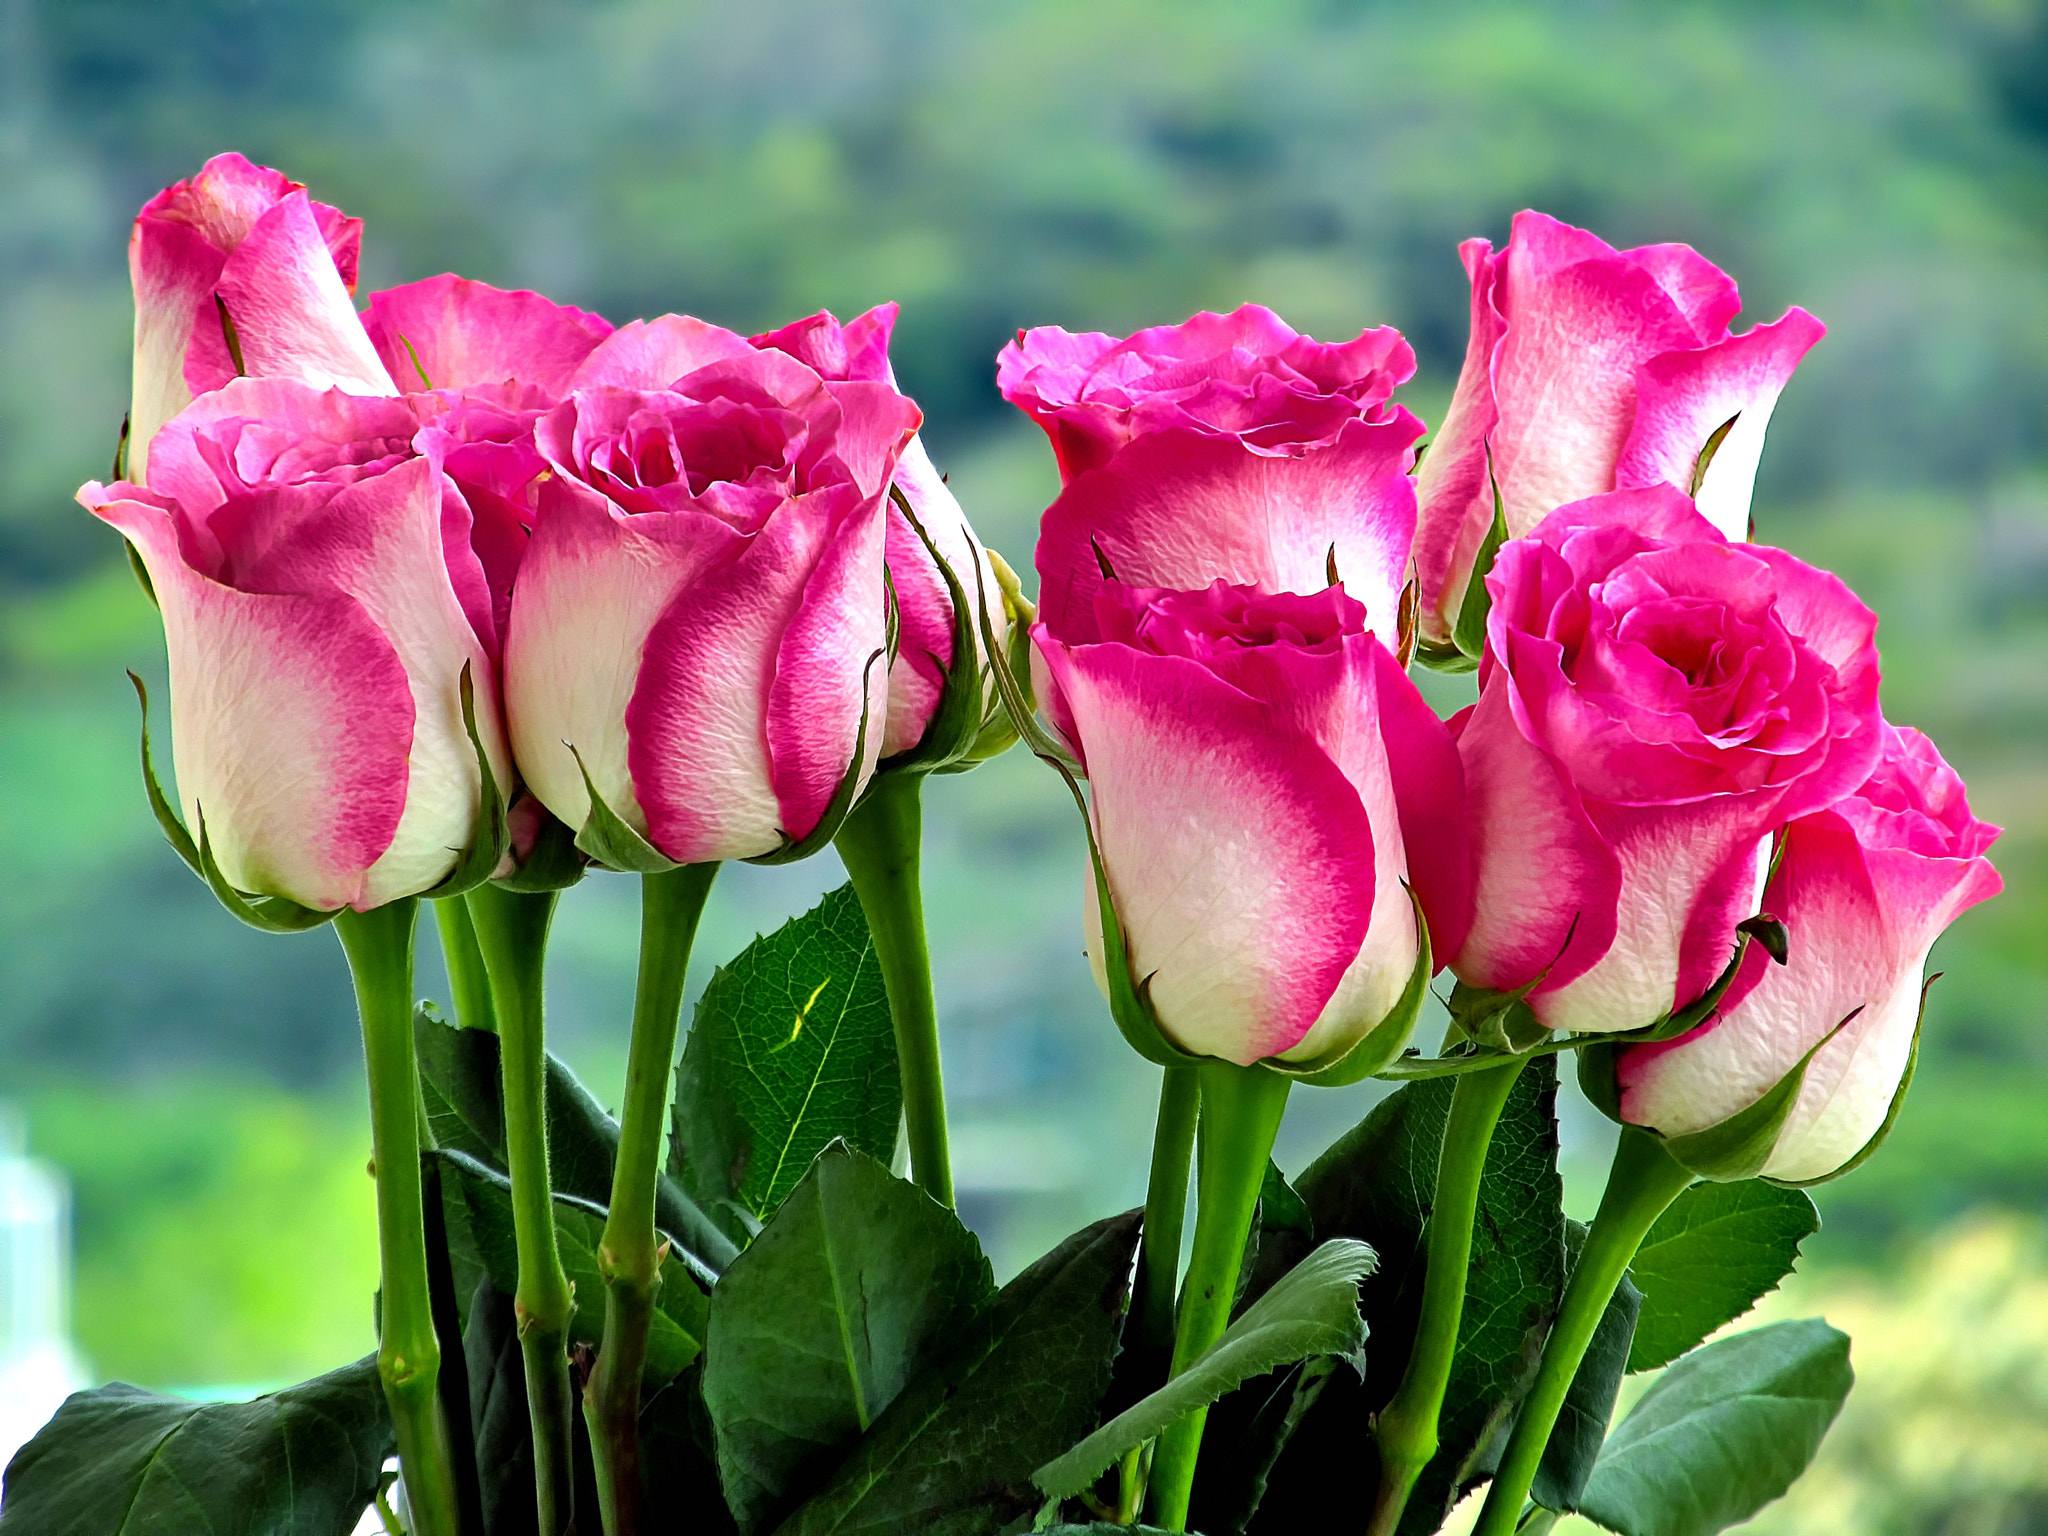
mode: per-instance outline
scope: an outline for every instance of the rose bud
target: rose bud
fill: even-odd
[[[159,428],[194,398],[240,375],[286,377],[361,394],[388,394],[392,386],[350,302],[357,274],[362,222],[310,199],[301,185],[230,152],[211,159],[197,175],[160,193],[142,208],[131,235],[129,261],[136,305],[133,394],[124,473],[136,484],[146,480],[151,442]]]
[[[1046,328],[1023,332],[999,357],[998,386],[1048,433],[1060,463],[1064,490],[1044,515],[1037,552],[1040,616],[1055,636],[1072,644],[1096,638],[1094,598],[1106,568],[1127,583],[1194,589],[1218,579],[1279,591],[1318,592],[1338,580],[1374,614],[1381,640],[1392,646],[1414,529],[1414,490],[1407,472],[1422,424],[1387,398],[1415,370],[1412,350],[1393,329],[1368,330],[1349,343],[1325,345],[1297,333],[1267,309],[1249,304],[1228,315],[1198,314],[1184,324],[1141,331],[1125,339]]]
[[[1160,1031],[1181,1050],[1246,1065],[1274,1056],[1293,1063],[1332,1061],[1393,1017],[1390,1038],[1373,1040],[1369,1072],[1399,1053],[1414,1019],[1399,1008],[1410,995],[1419,1004],[1424,940],[1411,885],[1437,945],[1455,950],[1469,916],[1468,869],[1459,821],[1460,767],[1447,731],[1369,627],[1364,606],[1337,587],[1304,596],[1218,582],[1198,591],[1172,591],[1104,581],[1094,593],[1096,639],[1070,645],[1042,623],[1033,630],[1047,715],[1078,756],[1091,786],[1093,832],[1135,985],[1147,994]],[[1089,883],[1090,962],[1107,987],[1094,882]]]
[[[1475,923],[1451,966],[1469,987],[1522,990],[1542,1025],[1576,1031],[1621,1031],[1646,1026],[1701,996],[1728,964],[1738,924],[1756,914],[1775,829],[1836,801],[1869,775],[1880,746],[1874,617],[1838,579],[1768,547],[1731,543],[1677,489],[1657,487],[1604,494],[1557,510],[1527,537],[1504,544],[1485,586],[1491,599],[1479,702],[1452,722],[1463,761],[1477,884]]]
[[[146,571],[166,629],[175,774],[187,825],[236,891],[283,897],[313,910],[367,909],[439,886],[478,837],[482,779],[462,700],[466,669],[475,727],[501,790],[511,781],[498,715],[489,590],[468,539],[467,512],[434,453],[414,450],[418,416],[408,402],[312,388],[289,380],[238,379],[199,399],[160,433],[147,486],[87,484],[79,501],[126,536]]]
[[[1933,942],[1962,912],[2003,888],[1985,856],[1999,831],[1971,815],[1962,782],[1918,731],[1884,727],[1884,755],[1866,784],[1828,808],[1791,821],[1763,906],[1785,923],[1790,947],[1782,968],[1753,947],[1717,1015],[1679,1039],[1625,1049],[1617,1067],[1623,1118],[1675,1137],[1721,1123],[1758,1102],[1812,1054],[1760,1173],[1802,1184],[1831,1177],[1875,1147],[1911,1074],[1922,1007],[1924,967]]]
[[[1737,336],[1728,327],[1741,305],[1734,281],[1687,246],[1666,244],[1618,252],[1595,236],[1533,211],[1516,215],[1508,245],[1497,254],[1485,239],[1460,246],[1472,291],[1468,349],[1451,404],[1416,473],[1421,510],[1415,548],[1423,636],[1438,643],[1451,638],[1478,553],[1494,522],[1497,485],[1507,537],[1523,536],[1556,507],[1612,490],[1666,483],[1696,494],[1700,512],[1732,541],[1747,537],[1752,483],[1777,395],[1825,327],[1801,308]],[[1705,451],[1719,430],[1732,422],[1708,459]]]
[[[686,863],[804,851],[827,836],[872,769],[886,732],[885,499],[892,471],[921,418],[912,403],[882,382],[828,382],[798,360],[684,316],[624,327],[586,358],[571,395],[539,421],[535,442],[550,467],[538,486],[538,514],[512,599],[506,658],[506,700],[515,754],[528,787],[570,828],[592,830],[592,785],[607,811],[663,860]],[[603,814],[587,846],[607,836]]]
[[[981,623],[969,620],[972,673],[961,681],[973,689],[972,707],[960,711],[950,742],[927,742],[954,666],[957,619],[948,575],[966,600],[982,602],[989,630],[1000,647],[1008,634],[1004,585],[918,437],[912,437],[896,467],[892,483],[908,505],[909,516],[892,500],[887,513],[886,553],[898,614],[898,647],[889,674],[888,720],[882,750],[883,761],[904,758],[940,765],[971,762],[990,754],[977,743],[1014,740],[992,689],[983,689],[980,675],[987,664]],[[751,339],[754,346],[793,355],[828,381],[860,380],[896,386],[887,350],[899,307],[892,303],[876,307],[843,326],[827,311]]]

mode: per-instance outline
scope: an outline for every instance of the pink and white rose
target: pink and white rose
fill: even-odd
[[[1679,490],[1660,486],[1600,495],[1559,509],[1527,536],[1504,545],[1487,581],[1491,602],[1479,702],[1453,721],[1464,768],[1477,885],[1476,918],[1451,966],[1471,986],[1507,990],[1531,985],[1530,1006],[1549,1027],[1602,1033],[1643,1027],[1701,994],[1729,961],[1736,925],[1757,912],[1773,832],[1831,804],[1868,778],[1880,748],[1874,617],[1839,580],[1772,548],[1730,542]]]
[[[980,592],[991,632],[1000,646],[1006,638],[1008,622],[995,570],[919,437],[912,437],[895,468],[894,484],[908,502],[923,537],[892,501],[887,510],[886,555],[899,615],[898,652],[890,668],[888,718],[882,754],[885,760],[913,750],[923,742],[954,664],[955,613],[946,579],[931,551],[934,546],[968,599]],[[827,311],[751,339],[754,346],[789,353],[829,381],[861,380],[895,386],[887,349],[899,306],[889,302],[842,324]],[[977,623],[974,655],[966,661],[978,670],[987,664]]]
[[[514,752],[527,785],[569,827],[582,828],[592,811],[584,773],[613,812],[672,861],[693,862],[770,854],[815,832],[849,773],[865,782],[886,736],[885,498],[891,476],[920,419],[915,406],[884,382],[825,380],[799,360],[686,316],[623,326],[579,364],[566,399],[539,420],[534,441],[549,467],[538,483],[538,514],[511,599],[505,692]]]
[[[1060,462],[1064,489],[1044,515],[1037,555],[1040,617],[1056,637],[1073,644],[1094,639],[1103,563],[1124,583],[1195,589],[1217,579],[1280,591],[1319,593],[1336,576],[1371,612],[1389,646],[1415,525],[1414,486],[1408,474],[1422,423],[1387,398],[1415,370],[1412,350],[1393,329],[1368,330],[1351,342],[1329,346],[1295,332],[1270,310],[1248,304],[1229,315],[1199,314],[1182,324],[1145,330],[1126,338],[1042,328],[1025,332],[999,356],[998,388],[1046,430]]]
[[[203,833],[225,877],[238,889],[325,909],[374,907],[439,885],[476,837],[482,778],[462,714],[460,683],[465,666],[472,676],[477,728],[501,787],[511,780],[497,706],[495,633],[485,573],[469,542],[469,514],[435,450],[417,451],[418,413],[407,400],[358,396],[284,379],[237,379],[200,398],[160,432],[146,485],[88,483],[79,500],[128,539],[147,570],[166,630],[175,775],[188,827]]]
[[[1781,862],[1764,896],[1764,908],[1787,924],[1788,963],[1777,967],[1753,947],[1716,1018],[1675,1040],[1629,1048],[1617,1063],[1623,1118],[1673,1136],[1698,1131],[1740,1112],[1770,1092],[1829,1032],[1843,1026],[1813,1057],[1762,1175],[1800,1183],[1826,1178],[1855,1158],[1885,1124],[1914,1049],[1927,956],[1935,938],[1967,908],[1999,892],[2003,883],[1985,856],[1999,831],[1971,815],[1962,781],[1920,732],[1885,726],[1884,754],[1866,784],[1833,805],[1789,824]]]
[[[1494,518],[1493,486],[1497,483],[1509,537],[1524,536],[1556,507],[1612,490],[1663,484],[1689,490],[1702,450],[1716,430],[1734,418],[1697,491],[1699,511],[1730,540],[1746,538],[1754,477],[1777,396],[1825,327],[1801,308],[1737,336],[1729,328],[1741,305],[1734,281],[1687,246],[1673,244],[1617,251],[1590,233],[1527,210],[1515,216],[1508,245],[1496,254],[1487,240],[1469,240],[1460,249],[1472,288],[1469,346],[1450,407],[1417,473],[1421,509],[1415,551],[1424,635],[1438,642],[1449,637],[1480,547]]]
[[[1456,949],[1469,916],[1469,877],[1459,819],[1460,767],[1448,733],[1368,626],[1366,608],[1338,587],[1303,596],[1218,581],[1201,590],[1175,591],[1107,582],[1097,586],[1092,637],[1068,643],[1044,623],[1033,629],[1047,714],[1081,758],[1091,785],[1093,826],[1135,981],[1146,981],[1159,1026],[1182,1049],[1247,1065],[1270,1056],[1298,1062],[1327,1056],[1359,1040],[1392,1011],[1416,969],[1420,936],[1405,882],[1413,885],[1438,945]],[[1090,959],[1103,979],[1093,880],[1089,882]]]

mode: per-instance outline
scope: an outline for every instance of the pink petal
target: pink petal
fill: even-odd
[[[1464,769],[1457,742],[1384,647],[1373,649],[1379,730],[1384,738],[1407,875],[1429,924],[1436,966],[1440,969],[1464,947],[1473,920],[1474,868],[1465,815]]]
[[[682,377],[714,362],[751,354],[754,349],[744,337],[691,316],[667,314],[650,321],[635,320],[617,329],[588,354],[563,387],[563,394],[588,386],[603,385],[645,390],[665,390]]]
[[[1492,384],[1495,355],[1506,324],[1495,303],[1498,264],[1487,241],[1469,239],[1458,248],[1471,284],[1471,320],[1466,354],[1450,405],[1416,473],[1418,516],[1414,553],[1423,634],[1439,642],[1449,639],[1478,550],[1493,522],[1493,501],[1486,443],[1498,420]]]
[[[384,366],[403,389],[459,389],[516,378],[559,395],[572,374],[598,343],[613,332],[609,323],[596,315],[554,302],[529,290],[506,291],[448,274],[373,294],[362,322]]]

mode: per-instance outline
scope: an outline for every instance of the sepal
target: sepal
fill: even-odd
[[[157,822],[173,849],[195,875],[205,878],[195,843],[166,796],[154,769],[148,715],[148,695],[143,680],[132,669],[127,675],[138,697],[141,714],[141,765],[148,801]],[[138,572],[146,582],[146,573],[134,555],[133,546],[129,545],[130,554]]]
[[[529,794],[524,801],[534,807],[539,822],[533,840],[522,859],[519,855],[516,837],[513,841],[514,868],[494,882],[508,890],[529,894],[569,888],[580,881],[587,870],[587,858],[577,845],[574,832]],[[507,812],[508,822],[518,811],[518,802]]]
[[[1007,626],[1007,643],[998,660],[990,660],[990,667],[1004,666],[1023,697],[1035,707],[1031,670],[1031,628],[1036,619],[1036,606],[1023,595],[1020,578],[996,550],[984,547],[979,551],[986,556],[995,574],[1003,604]],[[992,677],[979,733],[963,760],[941,771],[962,772],[1004,752],[1019,741],[1018,734]]]
[[[591,807],[583,827],[574,837],[574,846],[600,865],[615,871],[646,874],[661,873],[681,867],[676,861],[670,860],[612,810],[599,793],[576,746],[565,742],[574,757],[582,774]]]
[[[937,772],[961,761],[972,751],[986,723],[990,705],[981,682],[981,664],[976,625],[968,610],[962,583],[918,519],[901,489],[891,484],[890,495],[895,506],[918,537],[943,580],[953,610],[952,664],[947,668],[940,698],[921,740],[914,747],[888,760],[880,771],[907,772]],[[890,652],[894,655],[897,648],[892,637]]]

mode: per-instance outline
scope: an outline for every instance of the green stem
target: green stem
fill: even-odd
[[[1399,1388],[1373,1426],[1381,1467],[1379,1490],[1367,1536],[1393,1536],[1415,1484],[1437,1451],[1439,1419],[1459,1336],[1480,1183],[1494,1129],[1508,1097],[1528,1058],[1512,1058],[1498,1067],[1459,1076],[1448,1113],[1428,1222],[1426,1265],[1422,1302],[1410,1357]]]
[[[1512,1536],[1557,1418],[1593,1334],[1619,1282],[1653,1222],[1692,1181],[1692,1174],[1673,1158],[1654,1135],[1626,1124],[1622,1129],[1602,1201],[1579,1256],[1543,1354],[1536,1378],[1524,1403],[1474,1531],[1474,1536]]]
[[[433,1322],[425,1239],[419,1137],[417,1068],[413,1044],[413,946],[418,902],[407,897],[368,912],[342,911],[335,925],[353,974],[362,1026],[370,1094],[379,1225],[382,1290],[378,1369],[394,1424],[414,1536],[459,1536],[459,1503],[449,1431],[437,1389],[440,1353]]]
[[[584,1410],[591,1437],[603,1527],[608,1536],[636,1536],[642,1527],[643,1482],[638,1431],[641,1380],[660,1277],[655,1212],[667,1108],[682,997],[694,934],[718,867],[715,861],[642,876],[642,924],[638,979],[619,1143],[610,1205],[597,1260],[607,1289],[605,1320],[598,1359],[585,1390]]]
[[[1264,1069],[1208,1059],[1199,1068],[1201,1148],[1197,1181],[1199,1199],[1193,1248],[1181,1297],[1170,1375],[1178,1376],[1213,1345],[1228,1324],[1246,1244],[1267,1165],[1284,1110],[1291,1079]],[[1150,1522],[1172,1531],[1184,1530],[1207,1410],[1190,1412],[1159,1436],[1150,1475]]]
[[[557,892],[520,893],[485,884],[467,894],[473,941],[487,970],[500,1037],[506,1156],[511,1185],[518,1272],[514,1309],[524,1368],[533,1443],[539,1536],[561,1536],[573,1516],[573,1395],[566,1339],[575,1301],[560,1258],[553,1212],[545,1097],[544,960]]]
[[[916,1183],[949,1208],[954,1202],[938,1031],[920,890],[921,774],[892,772],[879,775],[837,833],[835,844],[852,880],[875,942],[893,1018],[912,1173]]]
[[[1176,1285],[1190,1169],[1200,1100],[1200,1078],[1195,1067],[1170,1065],[1164,1069],[1145,1208],[1141,1254],[1131,1320],[1127,1329],[1133,1348],[1149,1359],[1147,1369],[1163,1375],[1173,1344]],[[1120,1470],[1119,1516],[1125,1524],[1133,1520],[1142,1505],[1147,1477],[1140,1447],[1127,1454]],[[1155,1383],[1142,1382],[1141,1391]]]
[[[460,1026],[496,1032],[497,1022],[488,973],[466,896],[433,900],[433,904],[449,983],[455,1022]]]

